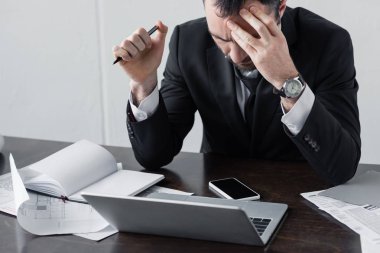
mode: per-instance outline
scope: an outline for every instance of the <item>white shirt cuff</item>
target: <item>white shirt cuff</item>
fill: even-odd
[[[140,102],[140,104],[137,108],[137,106],[133,104],[133,97],[132,92],[130,93],[129,102],[134,116],[137,122],[139,122],[145,120],[149,117],[155,112],[158,107],[159,103],[159,96],[158,87],[157,85],[150,95]]]
[[[306,85],[305,89],[301,96],[300,96],[298,100],[291,110],[287,113],[283,115],[281,120],[283,124],[285,124],[289,130],[293,135],[297,135],[302,129],[312,109],[315,100],[315,96],[311,89]],[[281,102],[281,106],[284,113],[284,109],[282,103]]]

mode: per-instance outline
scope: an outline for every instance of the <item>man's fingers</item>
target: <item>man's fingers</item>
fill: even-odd
[[[128,41],[132,43],[140,52],[144,51],[147,47],[144,42],[142,38],[141,38],[139,34],[135,33],[130,37],[129,37]]]
[[[119,46],[115,46],[113,50],[114,52],[115,57],[120,57],[125,61],[130,61],[134,59],[138,54],[139,52],[138,50],[130,41],[126,40],[122,42],[123,43]]]
[[[135,33],[136,35],[137,33],[144,44],[145,44],[146,48],[151,48],[152,44],[152,42],[151,38],[148,33],[144,28],[139,28]]]
[[[138,60],[145,55],[144,52],[151,49],[156,50],[164,49],[164,45],[166,34],[167,36],[168,27],[164,25],[161,21],[158,21],[156,25],[159,27],[157,36],[151,37],[152,34],[150,34],[143,28],[138,29],[131,35],[117,46],[113,47],[113,53],[115,57],[120,57],[125,61],[129,61]]]
[[[127,51],[119,46],[114,46],[113,49],[113,53],[115,57],[116,58],[120,57],[121,58],[125,61],[130,61],[132,59],[130,55],[129,55]]]
[[[157,25],[159,29],[158,30],[158,34],[157,36],[160,41],[165,40],[166,36],[168,32],[168,27],[161,22],[162,21],[157,21],[156,25]]]
[[[241,48],[252,58],[252,56],[256,53],[256,49],[250,44],[250,40],[245,39],[247,38],[242,38],[237,34],[233,31],[231,33],[233,39],[240,47]],[[255,39],[254,37],[251,38]]]
[[[138,28],[132,35],[122,42],[119,46],[114,46],[113,50],[115,57],[120,57],[125,61],[130,61],[137,57],[143,51],[152,47],[152,42],[151,38],[148,33],[144,28]]]
[[[227,26],[232,30],[231,34],[233,37],[234,41],[238,43],[238,44],[242,49],[248,53],[253,52],[257,51],[256,50],[255,48],[259,46],[258,39],[253,36],[244,30],[242,28],[232,21],[228,21]]]
[[[269,41],[271,35],[268,29],[264,23],[252,14],[252,13],[245,9],[241,9],[240,12],[240,16],[249,24],[255,29],[261,38],[265,41]]]
[[[140,51],[136,46],[135,44],[128,40],[124,40],[120,46],[125,52],[123,55],[127,54],[133,58],[137,56],[140,52]]]
[[[250,9],[250,13],[251,13],[266,26],[267,30],[274,36],[280,35],[278,34],[282,32],[281,31],[278,25],[275,20],[264,12],[259,9],[255,8],[256,7],[251,7]]]
[[[120,46],[123,51],[124,49],[124,53],[123,56],[126,53],[132,57],[134,57],[139,53],[139,49],[130,41],[128,40],[126,40],[122,42],[121,46]]]

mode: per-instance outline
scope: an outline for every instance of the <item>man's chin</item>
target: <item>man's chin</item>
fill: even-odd
[[[256,69],[255,65],[253,64],[243,64],[245,65],[239,64],[234,64],[236,68],[242,71],[251,71]]]
[[[247,61],[246,63],[242,64],[238,64],[232,61],[232,60],[229,56],[228,54],[226,57],[226,58],[229,62],[233,64],[238,70],[245,71],[251,71],[256,69],[255,64],[254,66],[253,62],[249,62]]]

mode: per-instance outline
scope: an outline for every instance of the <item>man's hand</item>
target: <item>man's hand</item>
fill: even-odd
[[[298,72],[291,58],[285,36],[275,21],[274,18],[255,8],[251,8],[250,11],[243,9],[240,12],[241,17],[256,30],[260,38],[255,37],[244,30],[242,28],[232,21],[228,21],[228,26],[231,30],[231,34],[234,40],[249,56],[258,70],[266,80],[272,84],[275,88],[280,89],[286,80],[297,76]]]
[[[151,93],[157,84],[157,70],[161,62],[165,44],[165,40],[168,29],[160,20],[156,25],[158,26],[158,33],[155,37],[151,38],[146,30],[142,28],[140,28],[127,38],[120,43],[120,45],[113,48],[114,57],[121,57],[120,65],[130,78],[131,91],[134,98],[134,104],[138,105],[141,101]]]

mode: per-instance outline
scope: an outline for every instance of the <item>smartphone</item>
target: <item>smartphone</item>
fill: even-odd
[[[224,179],[214,180],[209,182],[209,189],[219,196],[223,198],[229,199],[250,200],[258,200],[260,199],[260,195],[256,192],[235,178],[226,178]]]

